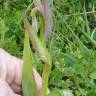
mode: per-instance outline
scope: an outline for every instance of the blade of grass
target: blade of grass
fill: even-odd
[[[84,0],[84,14],[86,27],[88,35],[90,35],[90,31],[89,24],[87,23],[89,23],[87,18],[86,9],[86,4],[85,6],[86,0]]]

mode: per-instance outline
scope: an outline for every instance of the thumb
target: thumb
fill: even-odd
[[[4,80],[0,78],[0,96],[20,96],[22,95],[15,94],[10,87]]]

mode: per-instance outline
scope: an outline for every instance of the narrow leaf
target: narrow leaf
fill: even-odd
[[[47,93],[48,81],[51,69],[51,59],[49,54],[47,50],[46,51],[46,47],[42,45],[36,33],[35,31],[34,33],[34,30],[30,24],[26,16],[24,16],[24,24],[25,28],[29,34],[30,38],[31,41],[36,53],[38,54],[36,55],[40,55],[39,56],[44,63],[45,63],[44,68],[43,74],[42,77],[42,96],[46,96]]]
[[[45,61],[45,64],[51,64],[51,61],[50,56],[47,50],[46,51],[46,47],[42,45],[36,33],[35,31],[34,33],[34,27],[33,29],[29,22],[26,16],[24,16],[24,26],[28,33],[30,37],[30,39],[35,50],[35,51],[41,59],[44,63]]]
[[[23,59],[24,63],[23,68],[23,78],[22,82],[23,90],[23,95],[26,96],[37,96],[37,91],[36,84],[33,73],[32,68],[32,60],[31,51],[30,47],[29,40],[28,32],[25,32],[24,48],[23,55]]]
[[[47,92],[48,83],[49,77],[51,70],[51,66],[50,66],[47,64],[45,64],[44,67],[42,77],[42,81],[43,79],[42,84],[42,96],[46,96]]]

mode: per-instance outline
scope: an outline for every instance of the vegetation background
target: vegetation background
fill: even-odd
[[[48,47],[50,47],[51,55],[53,59],[53,64],[52,71],[50,76],[49,85],[49,90],[54,91],[59,90],[57,91],[71,90],[72,94],[74,94],[74,96],[96,96],[96,0],[51,0],[51,5],[53,13],[53,28],[51,36],[48,43]],[[22,19],[22,10],[28,8],[32,3],[33,5],[32,0],[1,0],[0,3],[0,47],[4,48],[5,49],[13,55],[22,58],[23,50],[24,35],[24,31]],[[42,73],[42,65],[39,64],[38,60],[37,63],[33,66],[36,67],[39,73]],[[31,16],[29,16],[30,21],[31,20]]]

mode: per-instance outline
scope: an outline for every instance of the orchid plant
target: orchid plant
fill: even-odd
[[[22,82],[23,90],[23,95],[26,96],[47,96],[48,83],[49,77],[51,71],[52,63],[52,59],[50,55],[50,53],[46,47],[46,42],[48,41],[48,37],[49,38],[52,31],[52,13],[51,9],[50,4],[51,1],[49,0],[45,0],[42,4],[40,0],[33,0],[35,6],[32,10],[31,15],[32,13],[32,24],[29,23],[26,12],[23,13],[23,17],[25,32],[24,48],[23,55],[23,59],[24,63],[23,70],[23,78]],[[36,82],[35,81],[33,73],[31,72],[32,68],[32,62],[34,61],[33,58],[34,54],[36,54],[40,59],[40,60],[44,62],[44,67],[42,75],[42,89],[41,94],[37,94]],[[41,22],[39,26],[40,26],[40,27],[39,29],[38,24],[39,24],[37,20],[36,13],[42,14],[40,15],[42,16],[40,20]],[[29,38],[30,40],[35,51],[35,52],[32,51],[30,47]],[[39,30],[40,29],[40,33],[39,37],[37,33]]]

